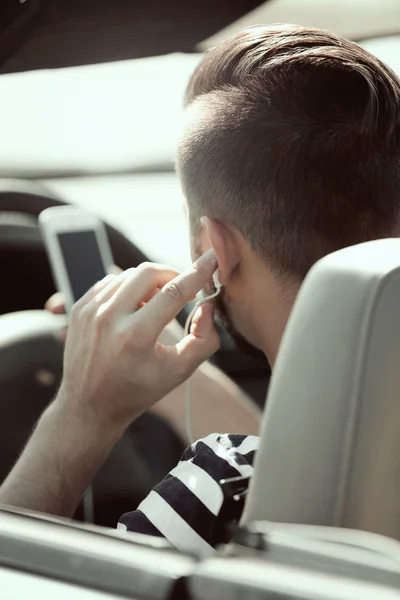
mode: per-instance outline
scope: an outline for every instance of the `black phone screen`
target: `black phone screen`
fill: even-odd
[[[98,281],[107,275],[98,244],[96,233],[92,230],[82,230],[58,234],[58,239],[71,286],[74,303],[91,287]]]

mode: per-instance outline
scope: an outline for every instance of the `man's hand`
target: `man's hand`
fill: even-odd
[[[71,516],[88,486],[128,424],[142,412],[156,402],[191,375],[198,365],[219,348],[219,338],[213,323],[213,308],[211,304],[201,306],[195,318],[191,333],[173,346],[163,346],[158,339],[164,328],[211,277],[217,266],[214,253],[207,253],[196,262],[190,270],[181,274],[166,266],[146,264],[118,275],[110,275],[91,289],[73,308],[70,318],[64,358],[64,375],[58,395],[42,416],[20,459],[0,489],[0,504],[16,506],[64,516]]]
[[[202,438],[216,431],[233,431],[244,434],[257,435],[259,428],[261,416],[261,411],[232,380],[219,369],[207,361],[200,365],[194,374],[191,381],[191,403],[192,427],[195,438]],[[150,412],[164,419],[174,430],[186,444],[190,443],[187,430],[186,409],[186,391],[184,383],[174,389],[150,408]],[[174,318],[165,328],[159,338],[161,344],[169,346],[175,345],[184,337],[184,330]],[[56,315],[65,314],[65,304],[62,294],[56,292],[46,303],[46,309]],[[59,332],[62,340],[66,340],[67,328]],[[121,269],[114,267],[113,273],[118,274],[122,273]]]
[[[188,272],[180,274],[168,267],[147,263],[118,275],[110,275],[96,285],[74,305],[70,317],[64,360],[64,375],[59,394],[59,402],[73,402],[77,411],[82,410],[109,424],[124,428],[136,417],[188,378],[202,362],[211,356],[219,347],[219,337],[214,327],[212,304],[203,305],[198,311],[190,334],[174,346],[164,346],[158,340],[164,328],[208,281],[217,266],[215,256],[212,252],[199,259]]]

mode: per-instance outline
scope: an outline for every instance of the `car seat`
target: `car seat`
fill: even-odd
[[[242,520],[243,525],[258,521],[352,528],[377,533],[400,540],[400,317],[400,239],[389,239],[370,242],[340,250],[319,261],[310,271],[299,293],[284,336],[271,382],[254,474]]]

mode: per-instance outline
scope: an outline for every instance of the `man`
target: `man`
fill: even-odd
[[[321,257],[346,246],[398,234],[400,211],[400,83],[394,74],[378,60],[354,44],[327,32],[299,27],[280,27],[247,29],[206,54],[190,80],[186,96],[186,120],[179,146],[177,168],[186,195],[195,267],[180,275],[162,266],[146,266],[104,279],[79,301],[72,312],[65,353],[64,379],[56,399],[44,414],[27,447],[1,491],[0,502],[70,516],[91,479],[130,421],[186,379],[220,344],[213,323],[213,304],[205,304],[197,313],[191,333],[174,347],[164,347],[157,340],[164,327],[201,287],[212,293],[212,275],[218,264],[222,291],[215,308],[241,345],[262,348],[273,368],[281,338],[300,285],[312,265]],[[134,512],[121,517],[122,528],[165,536],[179,549],[204,557],[211,553],[226,519],[233,515],[232,507],[224,500],[219,480],[233,476],[251,476],[257,437],[213,434],[191,446],[177,467]]]

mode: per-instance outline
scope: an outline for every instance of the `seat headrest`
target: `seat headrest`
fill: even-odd
[[[400,539],[400,239],[388,239],[365,243],[336,252],[319,261],[310,271],[298,295],[284,335],[271,381],[254,475],[242,521],[246,523],[257,520],[343,527],[366,530]]]

